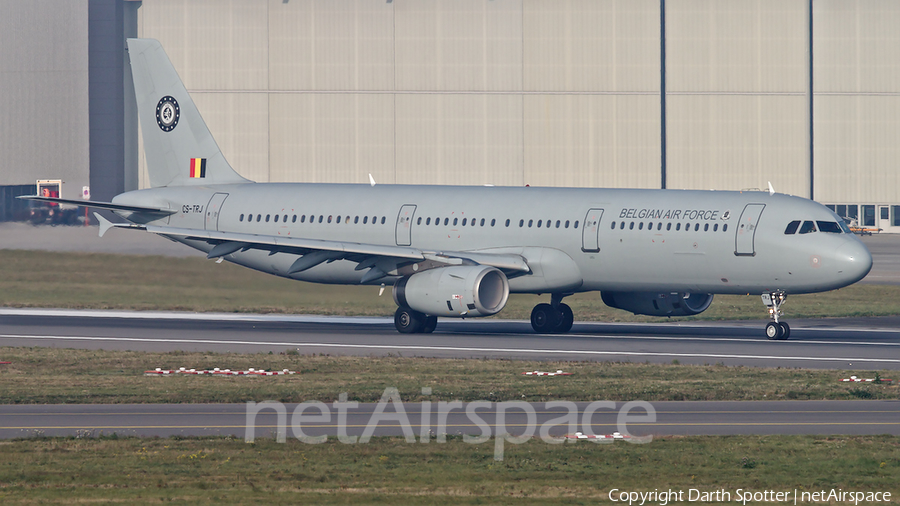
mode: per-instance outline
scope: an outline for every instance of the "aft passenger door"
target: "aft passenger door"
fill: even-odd
[[[395,232],[396,244],[398,246],[411,246],[411,229],[413,217],[416,209],[416,205],[403,205],[400,210],[397,220]]]
[[[747,204],[742,213],[736,229],[735,248],[735,256],[755,256],[755,234],[760,216],[766,204]]]
[[[587,213],[583,225],[583,243],[582,250],[585,252],[600,252],[599,232],[603,209],[590,209]]]
[[[218,231],[218,220],[223,203],[228,196],[228,193],[215,193],[210,200],[207,206],[205,218],[205,229]]]

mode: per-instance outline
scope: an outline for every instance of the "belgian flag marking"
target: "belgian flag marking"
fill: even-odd
[[[190,178],[205,178],[206,172],[206,159],[200,158],[192,158],[190,161],[190,172],[189,174]]]

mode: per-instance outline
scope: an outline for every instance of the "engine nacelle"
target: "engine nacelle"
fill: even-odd
[[[636,314],[655,316],[689,316],[698,314],[708,309],[713,299],[713,294],[669,293],[647,292],[609,292],[603,291],[600,296],[607,306],[632,312]]]
[[[455,317],[481,317],[495,314],[504,308],[509,296],[509,284],[506,276],[497,268],[481,265],[472,266],[454,266],[431,269],[402,278],[394,284],[393,297],[398,306],[406,307],[428,315]]]

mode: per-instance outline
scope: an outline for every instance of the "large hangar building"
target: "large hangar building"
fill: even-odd
[[[7,14],[0,21],[0,126],[0,184],[9,190],[59,173],[72,197],[88,184],[96,200],[148,185],[138,133],[123,38],[136,36],[160,39],[229,161],[243,175],[256,181],[367,182],[369,172],[380,183],[610,187],[735,190],[765,188],[770,181],[777,191],[813,198],[863,225],[900,233],[900,31],[900,2],[885,0],[0,0]]]

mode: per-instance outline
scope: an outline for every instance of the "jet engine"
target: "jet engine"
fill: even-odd
[[[473,317],[490,316],[502,310],[507,302],[509,294],[509,284],[506,276],[497,268],[481,265],[441,267],[424,271],[399,279],[394,286],[393,295],[395,302],[401,307],[406,307],[428,315],[458,317]]]
[[[708,309],[713,299],[713,294],[669,293],[645,292],[609,292],[605,291],[601,293],[602,300],[607,306],[632,312],[636,314],[655,316],[689,316],[698,314]]]

